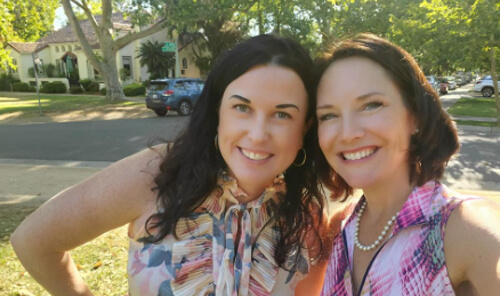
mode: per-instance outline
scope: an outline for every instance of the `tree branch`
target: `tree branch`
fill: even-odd
[[[69,0],[61,0],[65,13],[68,18],[69,23],[77,37],[82,48],[88,59],[94,68],[95,68],[102,73],[103,71],[99,60],[93,51],[86,38],[84,33],[80,26],[79,22],[74,13]]]
[[[159,31],[165,27],[167,20],[165,19],[161,19],[161,20],[145,30],[134,33],[131,33],[124,36],[114,41],[115,47],[120,48],[138,39],[142,38]]]

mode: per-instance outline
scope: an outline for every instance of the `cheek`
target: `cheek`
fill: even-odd
[[[329,151],[333,149],[333,143],[335,135],[335,131],[333,127],[326,125],[322,126],[319,126],[318,130],[318,134],[319,144],[321,149],[327,158],[329,153],[333,153],[334,152]]]

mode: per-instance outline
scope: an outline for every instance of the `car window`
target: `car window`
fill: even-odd
[[[197,81],[197,83],[201,91],[204,87],[204,81]]]
[[[154,91],[159,91],[164,90],[168,88],[168,84],[167,82],[163,82],[161,83],[154,83],[150,84],[149,89],[149,90]]]
[[[198,87],[194,81],[186,81],[184,85],[187,90],[193,91],[197,91],[198,89]]]
[[[176,83],[175,81],[174,88],[177,89],[184,89],[184,86],[185,82],[183,81],[177,81]]]

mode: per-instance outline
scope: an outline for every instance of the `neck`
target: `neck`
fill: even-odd
[[[375,219],[384,219],[391,216],[400,211],[403,205],[406,201],[413,190],[415,186],[414,182],[410,184],[408,175],[402,174],[402,176],[397,178],[392,178],[387,182],[380,183],[363,189],[367,204],[367,215],[368,215]]]

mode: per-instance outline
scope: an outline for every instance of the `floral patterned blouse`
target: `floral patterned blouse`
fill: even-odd
[[[306,252],[296,253],[289,257],[288,263],[292,266],[291,262],[299,262],[293,268],[286,270],[278,267],[274,259],[274,250],[275,240],[278,234],[270,221],[269,205],[278,201],[278,195],[287,192],[283,175],[276,178],[273,185],[265,190],[259,198],[245,204],[240,204],[234,196],[247,195],[238,186],[235,179],[223,172],[219,178],[218,185],[222,190],[216,189],[197,210],[177,224],[178,240],[172,235],[168,235],[160,243],[152,244],[145,241],[146,234],[143,230],[130,239],[128,270],[129,296],[156,295],[160,296],[209,295],[225,296],[248,295],[293,295],[296,283],[309,271],[310,264]]]
[[[367,296],[371,295],[390,296],[409,295],[455,295],[446,265],[444,251],[444,239],[446,223],[453,210],[463,202],[468,200],[477,199],[476,197],[459,195],[438,182],[430,181],[420,187],[416,187],[410,195],[397,216],[394,228],[388,240],[379,247],[368,267],[357,295]],[[321,296],[340,295],[345,296],[354,295],[352,275],[355,223],[361,204],[365,201],[363,196],[349,218],[343,221],[342,232],[335,238],[326,273]]]

